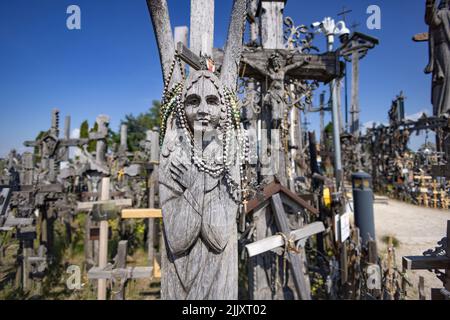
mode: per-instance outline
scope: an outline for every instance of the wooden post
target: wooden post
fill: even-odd
[[[220,79],[224,87],[228,88],[234,91],[236,90],[240,63],[243,50],[243,37],[245,29],[245,16],[247,5],[247,0],[234,0],[232,10],[231,20],[229,25],[227,41],[225,46],[225,50]]]
[[[65,118],[65,122],[64,133],[65,131],[64,137],[66,141],[70,140],[71,128],[71,118],[70,116],[66,116]],[[65,149],[64,157],[63,160],[65,161],[69,161],[69,156],[70,156],[69,152],[70,148],[68,145]]]
[[[125,269],[126,267],[127,253],[127,247],[128,241],[120,241],[118,247],[118,249],[116,259],[116,268],[119,269]],[[120,286],[118,291],[114,292],[114,296],[113,299],[116,300],[124,300],[125,286],[126,279],[121,279],[121,278],[117,280],[121,282],[119,285]]]
[[[351,133],[358,137],[359,133],[359,51],[355,50],[352,54],[352,86],[351,93],[352,97],[351,106]]]
[[[450,260],[450,220],[448,221],[447,222],[447,232],[446,236],[447,240],[447,245],[446,252],[448,260]],[[447,268],[446,271],[446,275],[444,283],[444,286],[447,291],[450,291],[450,268]]]
[[[340,78],[336,80],[336,96],[338,109],[339,117],[339,123],[341,135],[344,131],[344,123],[342,115],[342,78]]]
[[[250,30],[250,38],[253,43],[257,43],[259,36],[259,25],[257,21],[256,20],[257,11],[259,3],[259,1],[257,0],[250,0],[249,7],[249,11],[248,16],[249,14]]]
[[[174,28],[174,37],[175,47],[177,47],[179,42],[180,42],[186,47],[188,47],[188,38],[189,30],[187,26],[179,26]],[[186,66],[184,65],[183,69],[184,71],[186,70]]]
[[[155,200],[156,188],[158,179],[159,165],[159,152],[160,154],[159,145],[159,135],[158,131],[154,130],[151,133],[151,153],[150,160],[154,165],[153,170],[149,179],[149,187],[148,202],[149,208],[155,208]],[[154,266],[154,250],[155,226],[154,219],[150,218],[148,221],[148,232],[147,236],[148,244],[148,254],[149,266]]]
[[[190,32],[190,50],[195,54],[199,56],[203,54],[204,55],[212,56],[214,33],[214,0],[191,0]]]
[[[348,261],[347,246],[347,242],[345,241],[340,244],[341,249],[340,252],[340,259],[341,279],[341,285],[345,288],[348,281]]]
[[[272,1],[262,0],[261,3],[262,12],[260,17],[261,21],[261,37],[262,45],[264,49],[279,49],[283,48],[284,36],[283,26],[284,26],[283,16],[283,12],[285,5],[285,1]]]
[[[267,277],[265,268],[266,268],[265,264],[269,257],[270,253],[264,253],[251,258],[250,257],[249,288],[249,296],[251,300],[267,300],[272,298],[272,293]],[[267,211],[267,207],[263,207],[253,214],[254,218],[255,231],[254,236],[254,241],[257,242],[263,240],[267,235],[267,227],[268,221],[267,217],[271,215]]]
[[[372,264],[376,264],[378,263],[378,259],[377,246],[376,241],[372,240],[371,240],[367,242],[368,248],[368,262]]]
[[[419,300],[426,300],[425,291],[425,280],[423,276],[420,276],[419,279],[419,285],[418,289],[419,293]]]
[[[128,140],[128,126],[124,124],[121,125],[120,140],[120,146],[123,151],[127,151],[128,147],[127,138]]]
[[[99,251],[99,258],[98,267],[103,270],[106,267],[108,258],[108,222],[109,221],[105,220],[100,222],[100,228]],[[101,187],[101,201],[109,200],[110,196],[110,178],[102,178]],[[98,279],[98,300],[106,300],[106,279]]]
[[[320,95],[320,141],[321,145],[324,145],[325,141],[325,127],[324,123],[325,111],[325,92],[322,92]]]
[[[299,298],[303,300],[311,300],[311,296],[310,289],[307,284],[303,270],[303,262],[300,256],[296,254],[289,252],[288,255],[292,273],[294,278],[294,281],[297,292]],[[280,194],[275,194],[277,195],[272,196],[272,204],[278,229],[286,235],[290,235],[290,231]]]
[[[22,257],[23,261],[22,262],[22,286],[24,291],[28,291],[29,290],[31,286],[30,271],[30,265],[29,258],[32,254],[33,250],[32,241],[28,240],[23,240]]]
[[[163,74],[164,82],[169,81],[170,72],[170,68],[175,56],[175,48],[170,21],[167,0],[147,0],[147,4],[153,25],[154,32],[157,40]],[[181,74],[179,69],[175,67],[172,79],[172,83],[180,82],[181,78]]]

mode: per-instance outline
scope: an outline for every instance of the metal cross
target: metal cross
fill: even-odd
[[[346,21],[346,15],[354,11],[350,9],[348,11],[345,5],[344,7],[343,5],[342,12],[337,14],[339,15],[337,16],[342,16],[342,19],[345,23]]]
[[[356,31],[357,27],[358,27],[362,24],[355,22],[353,22],[351,26],[350,25],[350,29],[353,31]]]

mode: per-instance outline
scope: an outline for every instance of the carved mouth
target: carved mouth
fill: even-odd
[[[210,121],[207,119],[202,119],[198,120],[198,121],[201,125],[205,127],[209,125]]]

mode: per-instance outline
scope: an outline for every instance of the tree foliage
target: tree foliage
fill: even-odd
[[[144,140],[146,136],[146,132],[160,126],[160,102],[155,100],[152,104],[152,107],[148,111],[135,116],[131,114],[126,115],[124,120],[121,121],[121,124],[127,125],[128,129],[128,147],[130,151],[136,151],[139,147],[140,141]]]

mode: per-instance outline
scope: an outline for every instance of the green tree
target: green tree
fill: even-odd
[[[127,125],[128,129],[128,147],[130,151],[136,151],[139,147],[140,141],[144,140],[146,136],[146,131],[151,130],[156,127],[160,127],[160,102],[156,100],[152,102],[152,106],[147,112],[141,113],[137,116],[130,114],[126,115],[124,120],[121,121],[121,124]]]
[[[34,149],[33,153],[34,153],[36,163],[41,161],[41,157],[40,154],[41,150],[40,146],[35,146]],[[36,142],[43,138],[48,132],[44,131],[40,131],[35,140]]]

